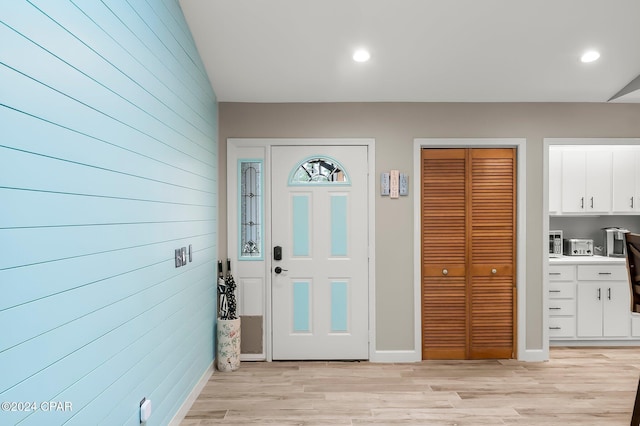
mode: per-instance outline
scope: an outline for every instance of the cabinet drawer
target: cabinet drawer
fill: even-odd
[[[550,282],[548,287],[549,295],[550,299],[566,298],[575,299],[576,293],[576,287],[575,283],[555,282]]]
[[[549,338],[560,337],[575,337],[576,323],[575,317],[565,318],[549,317]]]
[[[575,315],[576,311],[576,304],[575,300],[571,299],[570,300],[564,299],[549,299],[549,315],[553,316],[557,316],[559,315],[564,316],[571,315]]]
[[[567,265],[549,265],[549,269],[548,272],[550,281],[575,281],[575,266]]]
[[[609,281],[613,280],[622,281],[626,281],[628,278],[626,267],[626,265],[578,265],[578,280],[591,281]]]

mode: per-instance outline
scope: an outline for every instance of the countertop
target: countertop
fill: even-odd
[[[610,257],[594,255],[595,256],[563,256],[555,258],[549,258],[549,262],[551,265],[562,264],[590,264],[594,263],[615,264],[626,264],[626,257]]]

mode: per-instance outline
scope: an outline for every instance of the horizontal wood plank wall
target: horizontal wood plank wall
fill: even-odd
[[[22,0],[0,3],[0,215],[0,401],[33,402],[58,401],[71,403],[71,410],[57,411],[0,412],[0,424],[38,425],[43,424],[139,424],[139,401],[144,397],[152,400],[153,410],[149,425],[168,423],[212,361],[214,352],[216,228],[217,208],[217,103],[177,0],[99,2]],[[174,249],[193,246],[193,262],[175,269]]]

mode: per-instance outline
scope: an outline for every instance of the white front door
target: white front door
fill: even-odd
[[[274,360],[297,359],[368,359],[368,243],[367,146],[274,146],[271,151],[272,229],[273,258],[272,264],[272,352]],[[276,260],[275,247],[281,247],[281,260]]]

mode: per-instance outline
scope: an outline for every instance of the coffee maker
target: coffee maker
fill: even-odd
[[[631,231],[626,229],[614,227],[610,227],[608,228],[603,228],[604,246],[604,255],[611,257],[622,257],[626,256],[625,234]]]

